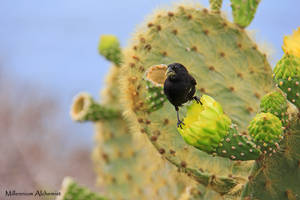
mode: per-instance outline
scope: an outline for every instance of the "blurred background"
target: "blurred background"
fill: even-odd
[[[135,29],[153,9],[159,8],[177,1],[165,0],[130,0],[126,1],[112,0],[108,1],[100,0],[53,0],[49,1],[31,0],[0,0],[0,7],[0,171],[0,194],[9,189],[19,191],[31,191],[37,188],[59,190],[61,182],[64,176],[72,176],[81,183],[93,188],[95,182],[90,154],[93,144],[93,128],[91,123],[81,124],[73,123],[69,116],[69,109],[74,95],[81,91],[86,91],[92,94],[95,99],[99,99],[99,91],[104,87],[104,79],[109,67],[109,63],[99,56],[97,50],[97,46],[100,34],[114,34],[120,39],[122,46],[126,45]],[[277,1],[271,0],[262,0],[252,24],[246,29],[255,31],[256,39],[270,55],[269,60],[273,66],[282,55],[281,47],[283,36],[290,34],[299,26],[300,12],[300,1],[296,0]],[[229,0],[224,0],[224,9],[231,20],[231,13]],[[208,0],[199,0],[204,6],[208,7]]]

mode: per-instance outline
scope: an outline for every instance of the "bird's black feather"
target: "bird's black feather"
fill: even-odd
[[[168,72],[167,77],[164,83],[164,92],[167,98],[170,102],[172,104],[175,106],[175,110],[177,111],[178,124],[181,128],[182,121],[180,121],[178,112],[179,108],[178,107],[189,101],[194,99],[195,100],[199,103],[201,103],[198,97],[194,96],[196,89],[195,87],[197,83],[195,79],[189,74],[187,70],[182,64],[178,63],[175,63],[168,65]]]

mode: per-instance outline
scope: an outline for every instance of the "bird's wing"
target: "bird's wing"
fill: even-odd
[[[190,86],[189,92],[187,94],[187,98],[188,100],[192,100],[194,96],[196,90],[194,84],[191,88]]]
[[[195,79],[191,76],[189,77],[191,77],[191,81],[192,85],[196,85],[197,83]]]

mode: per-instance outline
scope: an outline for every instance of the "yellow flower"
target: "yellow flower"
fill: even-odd
[[[298,30],[294,31],[292,35],[290,36],[285,36],[284,39],[284,43],[282,47],[284,52],[287,54],[291,54],[297,57],[300,57],[300,28],[299,26]]]
[[[191,104],[187,109],[187,115],[184,119],[183,129],[179,128],[177,129],[185,141],[187,143],[201,150],[208,152],[212,152],[217,147],[224,137],[228,134],[228,130],[231,124],[231,120],[224,114],[221,105],[209,96],[203,94],[201,101],[203,105],[196,103]]]

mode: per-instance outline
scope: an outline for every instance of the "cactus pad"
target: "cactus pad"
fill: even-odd
[[[166,100],[167,100],[165,95],[163,91],[163,86],[165,78],[166,80],[165,73],[167,69],[167,65],[160,64],[162,65],[155,65],[149,68],[148,69],[145,74],[146,83],[148,92],[147,103],[149,107],[148,111],[152,112],[161,108]]]
[[[287,112],[288,106],[286,98],[282,93],[283,92],[275,91],[265,95],[261,100],[261,102],[260,106],[261,112],[267,113],[268,112],[276,116],[281,120],[283,125],[286,125],[288,122],[288,116]]]
[[[269,153],[271,154],[276,152],[279,147],[279,143],[282,138],[283,140],[283,133],[282,124],[279,118],[274,115],[270,113],[260,113],[251,121],[249,126],[248,128],[249,134],[253,139],[253,140],[264,153]]]
[[[76,121],[90,121],[107,120],[115,118],[118,118],[120,115],[120,111],[110,108],[108,108],[99,104],[95,102],[91,96],[87,93],[80,93],[74,98],[73,103],[71,109],[71,118]]]
[[[219,13],[222,6],[222,4],[223,0],[209,0],[210,6],[211,11],[215,13]]]
[[[194,103],[188,106],[187,111],[187,116],[184,120],[185,125],[183,125],[183,128],[178,128],[178,132],[182,135],[183,139],[189,144],[197,148],[213,155],[217,155],[222,157],[226,157],[233,160],[254,160],[258,158],[261,152],[256,148],[255,144],[250,141],[245,135],[239,134],[235,127],[227,116],[223,114],[222,106],[212,98],[204,94],[201,99],[202,104]]]
[[[62,185],[61,193],[56,200],[109,200],[95,193],[84,187],[80,186],[75,182],[74,182],[72,178],[68,177],[67,177],[65,178],[64,179]]]
[[[120,44],[118,40],[115,36],[111,35],[102,35],[100,39],[99,45],[98,47],[99,53],[105,57],[108,60],[112,62],[117,66],[119,66],[121,63],[121,53]]]
[[[259,3],[260,3],[260,0],[231,0],[231,4],[234,21],[237,24],[242,27],[246,27],[250,24],[254,17]]]
[[[226,137],[220,142],[218,147],[216,149],[216,155],[223,157],[226,157],[232,160],[243,160],[241,161],[250,160],[255,160],[260,156],[261,152],[259,149],[257,149],[255,144],[245,135],[239,134],[237,130],[235,125],[232,125],[228,131],[228,133]]]
[[[163,152],[162,156],[199,182],[216,190],[223,194],[240,185],[239,181],[247,179],[251,166],[248,162],[236,164],[228,159],[212,156],[191,146],[187,145],[177,130],[177,124],[175,108],[169,102],[165,102],[161,108],[153,112],[147,112],[149,108],[146,98],[149,94],[144,76],[143,69],[147,70],[151,66],[161,63],[169,64],[175,62],[182,63],[197,81],[196,92],[198,96],[202,93],[212,96],[223,105],[224,112],[239,128],[238,133],[243,133],[254,115],[259,108],[259,99],[274,88],[271,75],[271,69],[264,55],[257,50],[256,44],[251,41],[244,30],[223,18],[218,14],[211,13],[206,9],[198,9],[198,7],[179,6],[166,12],[162,11],[157,13],[146,23],[147,27],[143,27],[136,35],[129,47],[124,52],[124,61],[121,80],[123,98],[125,102],[125,111],[128,115],[128,119],[138,125],[142,134],[146,134],[158,151]],[[217,180],[225,180],[216,183],[209,181],[214,174]],[[180,112],[181,116],[186,114],[186,107],[181,107]],[[229,174],[240,178],[236,179],[228,178]],[[237,167],[242,170],[232,170]]]
[[[275,68],[273,78],[283,93],[273,91],[280,91],[273,83],[271,69],[266,59],[266,55],[259,52],[255,43],[251,41],[244,29],[253,19],[260,0],[231,0],[234,24],[224,19],[220,10],[223,0],[210,0],[211,10],[201,9],[196,5],[189,6],[181,5],[175,8],[156,12],[136,33],[127,49],[121,52],[118,40],[113,36],[102,36],[98,51],[115,64],[102,99],[102,105],[95,103],[89,95],[81,94],[74,102],[72,113],[73,119],[80,121],[91,120],[96,122],[96,147],[94,151],[94,159],[99,180],[103,180],[103,185],[108,196],[113,199],[175,199],[186,200],[205,199],[248,200],[252,199],[295,200],[300,197],[300,148],[299,101],[300,61],[300,28],[290,36],[285,36],[283,48],[285,54]],[[157,63],[174,63],[181,62],[197,81],[196,92],[197,96],[203,95],[201,100],[204,104],[188,103],[180,108],[180,116],[185,116],[183,129],[176,129],[177,120],[174,106],[167,101],[163,93],[166,65]],[[68,182],[63,197],[70,194],[69,199],[90,199],[90,192],[76,186],[74,193]],[[213,96],[220,104],[208,96]],[[254,116],[259,110],[259,104],[261,113]],[[80,196],[81,191],[86,193]],[[124,116],[118,113],[123,112]]]
[[[274,69],[274,79],[276,83],[277,83],[279,88],[287,94],[287,99],[297,106],[298,107],[300,107],[300,96],[299,98],[300,92],[300,57],[297,57],[293,55],[285,54],[277,64]]]
[[[249,182],[246,187],[241,199],[252,199],[263,200],[267,199],[278,200],[298,200],[300,196],[300,186],[299,182],[300,178],[300,147],[300,127],[299,118],[296,117],[296,120],[291,122],[291,126],[288,131],[284,138],[280,144],[280,151],[270,157],[268,156],[263,160],[258,160],[255,167],[254,166],[253,172],[249,177]]]
[[[160,158],[160,154],[155,150],[145,135],[142,135],[137,131],[138,127],[130,127],[129,122],[124,119],[122,115],[117,116],[119,117],[109,120],[100,120],[95,123],[96,130],[95,141],[96,145],[93,152],[93,159],[98,177],[98,184],[105,188],[106,194],[109,198],[116,200],[146,199],[177,199],[184,190],[186,186],[192,186],[196,183],[187,182],[188,177],[177,172],[176,168]],[[120,86],[117,80],[120,75],[121,67],[112,66],[107,81],[107,85],[103,92],[102,105],[116,109],[121,109]]]

